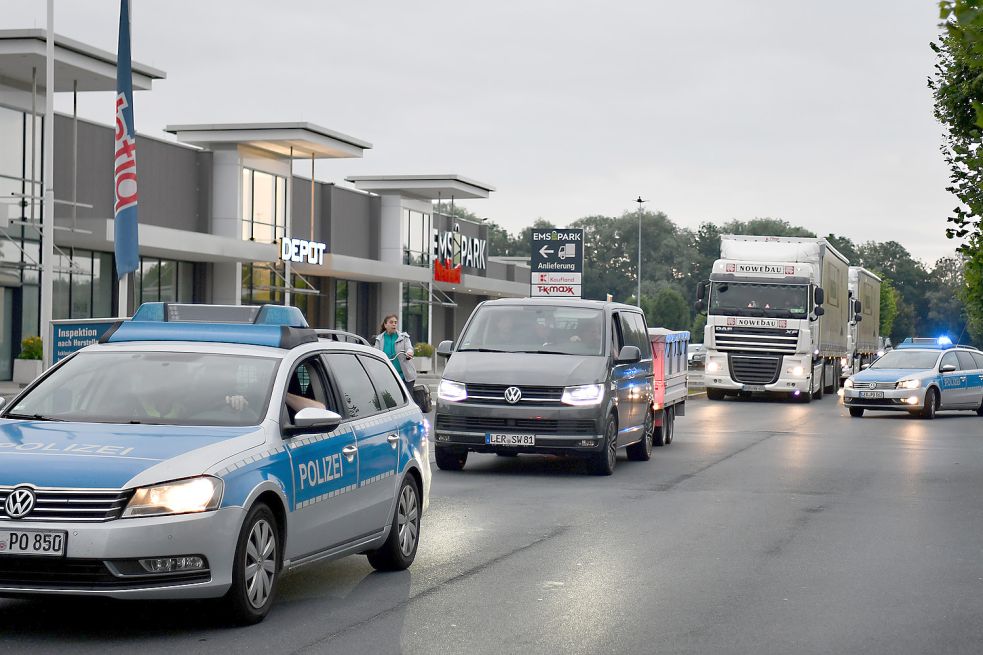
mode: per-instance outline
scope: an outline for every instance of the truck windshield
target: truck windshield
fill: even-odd
[[[482,307],[471,321],[466,332],[462,335],[458,351],[515,352],[550,353],[586,356],[603,354],[604,317],[602,310],[583,307],[502,305]]]
[[[149,352],[89,352],[78,354],[57,369],[11,408],[5,417],[63,421],[210,426],[243,426],[260,424],[265,416],[278,360],[272,358],[205,353]],[[235,402],[229,401],[232,396],[241,397]]]
[[[892,350],[874,362],[869,368],[874,369],[927,369],[934,368],[939,356],[939,352],[929,351],[899,350]]]
[[[787,318],[807,318],[809,301],[808,285],[801,284],[795,285],[722,281],[711,282],[710,298],[708,314],[716,315]]]

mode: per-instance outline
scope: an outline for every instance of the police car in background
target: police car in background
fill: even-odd
[[[862,417],[865,410],[900,410],[932,420],[938,410],[971,410],[983,417],[983,353],[974,348],[954,345],[945,337],[938,339],[909,338],[878,359],[865,370],[848,378],[844,385],[843,400],[852,417]]]
[[[153,303],[142,305],[131,320],[119,323],[99,341],[60,362],[9,404],[0,415],[0,595],[72,594],[132,598],[221,598],[235,621],[260,622],[270,609],[281,572],[306,564],[361,552],[379,570],[406,569],[415,558],[430,487],[428,425],[385,357],[370,347],[318,338],[295,307],[231,307]]]

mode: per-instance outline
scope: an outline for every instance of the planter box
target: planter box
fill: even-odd
[[[43,369],[42,364],[42,360],[36,360],[14,359],[13,382],[23,385],[28,384],[41,375]]]
[[[432,369],[432,357],[414,357],[413,362],[418,373],[429,373]]]

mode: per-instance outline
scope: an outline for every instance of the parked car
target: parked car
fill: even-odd
[[[445,470],[463,469],[470,451],[508,456],[526,453],[545,453],[586,457],[594,474],[609,475],[615,470],[618,449],[626,447],[629,459],[648,460],[652,453],[654,429],[652,350],[643,313],[636,307],[617,303],[543,298],[493,300],[482,303],[471,313],[458,342],[443,341],[437,354],[448,358],[439,387],[435,418],[435,454],[437,466]]]
[[[406,569],[415,558],[430,487],[428,425],[387,359],[378,350],[331,336],[321,340],[294,307],[216,308],[221,321],[201,322],[209,307],[153,303],[143,305],[131,320],[117,324],[100,341],[62,360],[11,402],[0,419],[0,595],[79,594],[120,598],[221,598],[235,621],[254,624],[269,613],[281,573],[312,563],[364,552],[377,570]],[[181,322],[184,307],[197,320]]]

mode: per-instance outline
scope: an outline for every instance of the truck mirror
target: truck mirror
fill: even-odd
[[[444,340],[439,343],[436,351],[438,356],[443,357],[449,357],[451,354],[453,345],[453,341],[448,340]]]
[[[861,322],[863,318],[861,314],[860,313],[856,313],[858,314],[855,314],[855,320],[857,323]]]
[[[817,306],[814,310],[814,314],[817,318],[822,316],[826,313],[825,312],[824,308],[821,306]]]
[[[816,287],[814,291],[814,299],[815,305],[824,305],[824,291],[822,287]]]
[[[698,285],[697,290],[697,297],[698,301],[702,301],[706,297],[707,282],[702,280]]]
[[[704,309],[704,303],[702,299],[699,299],[694,302],[694,310],[698,313],[703,313]]]
[[[854,311],[859,315],[862,311],[862,305],[860,300],[855,300],[854,303]]]

